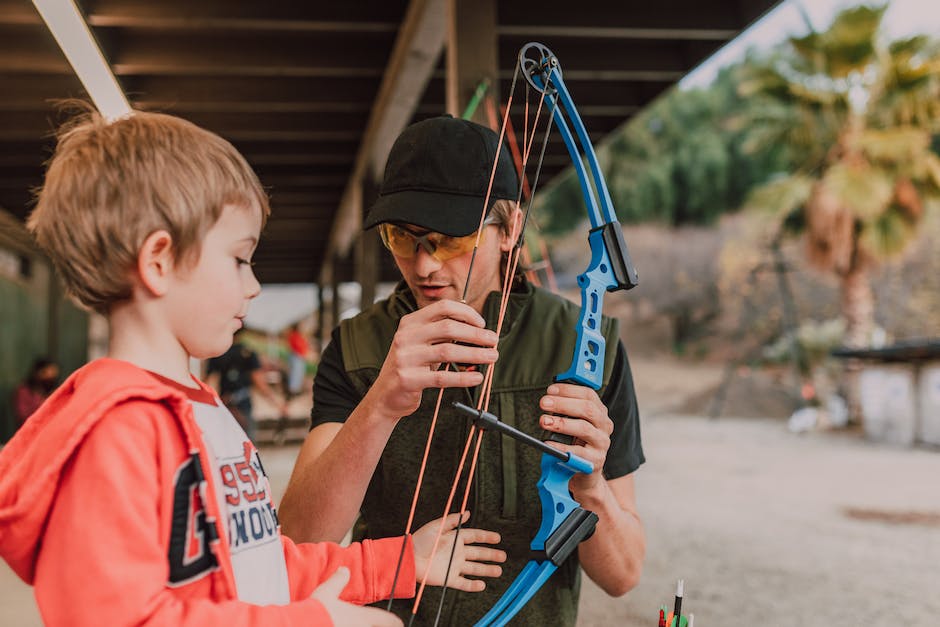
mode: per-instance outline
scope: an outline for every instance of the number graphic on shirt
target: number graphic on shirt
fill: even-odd
[[[215,528],[206,520],[206,511],[199,489],[202,478],[201,471],[197,466],[199,460],[195,456],[190,458],[178,468],[174,483],[174,499],[168,556],[169,566],[169,585],[178,585],[187,583],[202,576],[215,568],[217,564],[216,559],[210,548],[210,541],[215,535]]]
[[[225,499],[228,504],[234,506],[238,505],[240,501],[240,496],[237,477],[231,465],[227,464],[220,465],[220,471],[223,483],[225,487]]]

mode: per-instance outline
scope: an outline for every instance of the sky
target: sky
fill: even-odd
[[[683,79],[680,83],[681,88],[704,87],[712,81],[720,68],[740,60],[749,48],[766,48],[782,41],[788,36],[805,34],[807,30],[801,9],[808,15],[816,30],[825,30],[833,18],[841,9],[862,4],[880,4],[876,2],[860,2],[856,0],[786,0],[747,31],[727,45]],[[940,35],[940,7],[937,0],[890,0],[883,24],[886,34],[892,39],[918,34]]]

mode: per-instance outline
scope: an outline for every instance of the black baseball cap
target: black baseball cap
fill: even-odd
[[[451,236],[465,236],[477,230],[499,143],[499,136],[490,129],[470,121],[444,116],[421,121],[406,128],[399,136],[390,151],[378,199],[371,208],[364,224],[364,230],[386,222],[407,223]],[[516,200],[518,193],[517,175],[507,147],[499,151],[499,160],[490,196],[488,213],[494,201],[500,199]]]

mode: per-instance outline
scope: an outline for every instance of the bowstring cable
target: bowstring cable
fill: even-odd
[[[392,583],[390,595],[387,606],[387,611],[391,611],[394,599],[394,593],[400,573],[408,538],[411,534],[420,488],[422,484],[432,441],[432,437],[435,430],[443,395],[444,388],[439,388],[439,391],[431,421],[429,428],[429,432],[418,474],[416,491],[411,506],[404,534],[402,538],[401,546]]]
[[[467,277],[460,302],[466,303],[468,288],[480,242],[499,159],[505,128],[505,120],[508,116],[508,107],[500,134],[493,166],[485,195],[479,224],[470,263],[468,267]],[[438,545],[446,524],[446,519],[452,500],[453,495],[451,495],[441,521],[428,563],[429,568],[437,551]],[[429,571],[428,567],[423,577],[413,606],[409,626],[413,621],[423,595]],[[475,427],[471,426],[470,432],[458,470],[458,475],[455,481],[453,493],[457,492],[456,488],[474,432]],[[416,508],[422,485],[420,479],[414,492],[412,511]],[[512,98],[519,72],[518,67],[514,73],[510,92],[509,103],[511,104]],[[429,430],[428,442],[425,450],[429,450],[434,431]],[[419,475],[423,477],[424,467],[427,462],[426,457],[422,462],[422,468]],[[440,404],[438,403],[432,423],[436,422]],[[404,556],[403,550],[396,570],[400,569],[400,564]],[[443,393],[443,387],[439,393],[439,400]],[[445,578],[446,587],[446,579],[449,575],[449,570]],[[458,518],[458,535],[460,522]],[[405,533],[411,533],[409,528]],[[389,608],[392,608],[390,599]]]
[[[444,583],[445,588],[449,577],[456,543],[462,526],[462,514],[467,503],[481,443],[483,430],[471,425],[470,429],[429,559],[412,610],[409,625],[413,623],[425,589],[432,562],[438,550],[448,514],[466,463],[466,458],[475,436],[477,440],[465,491]],[[485,220],[508,122],[515,88],[521,67],[517,64],[506,105],[500,130],[496,153],[487,189],[461,302],[465,302]],[[515,245],[516,253],[509,253],[512,260],[511,271],[507,271],[501,296],[500,311],[497,323],[497,345],[508,302],[511,280],[518,262],[521,241],[526,227],[546,148],[549,134],[556,107],[552,107],[548,123],[545,131],[534,181],[518,239]],[[431,426],[412,505],[412,517],[419,497],[424,471],[443,392],[441,387]],[[484,389],[477,407],[489,407],[494,365],[487,367],[484,376]],[[524,170],[534,140],[538,117],[546,96],[545,90],[540,90],[541,94],[538,110],[532,126],[532,134],[527,143],[523,165]],[[404,540],[396,572],[396,580],[404,555]],[[528,95],[529,87],[527,82],[526,89],[525,114],[528,118]],[[439,621],[443,600],[443,591],[435,623]],[[515,202],[518,208],[522,190],[521,185]],[[524,118],[524,128],[528,130],[528,122]],[[549,69],[549,76],[555,70]],[[410,533],[410,523],[406,533]]]
[[[510,255],[507,270],[503,278],[499,311],[496,326],[497,337],[500,338],[510,298],[512,282],[522,250],[520,245],[532,206],[532,194],[530,192],[522,224],[517,236],[515,222],[510,237],[515,243]],[[459,513],[465,511],[475,473],[484,431],[472,424],[465,448],[458,467],[447,504],[444,511],[444,517],[449,512],[453,497],[463,473],[468,447],[476,440]],[[532,134],[528,141],[524,141],[524,150],[520,180],[525,180],[525,172],[533,144],[538,123],[546,94],[542,91],[539,103],[532,125]],[[495,369],[494,364],[487,368],[476,409],[480,411],[488,411]],[[537,184],[555,111],[553,106],[545,131],[534,180],[533,191]],[[450,574],[459,535],[463,522],[461,517],[458,522],[448,561],[444,584],[445,588]],[[508,129],[512,95],[512,91],[505,107],[502,131]],[[523,122],[524,129],[528,133],[529,104],[528,99],[529,87],[526,83],[525,116]],[[446,589],[441,593],[434,625],[440,621]],[[432,551],[432,560],[437,551],[443,528],[443,523]],[[519,207],[523,188],[520,184],[514,206]],[[416,598],[415,608],[408,625],[413,622],[420,599]],[[421,596],[427,578],[427,572],[418,591]],[[513,85],[514,87],[519,68],[514,76]],[[500,147],[502,143],[503,133],[500,133]],[[491,176],[495,177],[495,166]]]

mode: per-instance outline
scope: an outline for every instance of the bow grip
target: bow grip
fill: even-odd
[[[565,463],[550,455],[542,455],[541,474],[537,487],[542,507],[543,518],[539,529],[530,546],[532,551],[543,552],[553,548],[550,539],[555,531],[573,514],[581,509],[579,504],[572,498],[568,489],[568,482],[575,473],[591,473],[594,467],[588,462],[571,453]],[[580,539],[574,543],[575,547]]]
[[[628,288],[630,274],[627,270],[625,257],[619,256],[614,258],[616,265],[612,262],[607,243],[611,239],[616,240],[616,234],[620,234],[620,242],[624,241],[618,225],[612,223],[591,230],[588,237],[592,255],[589,267],[576,278],[581,291],[581,307],[572,362],[568,369],[555,377],[555,381],[581,384],[596,390],[602,385],[606,347],[606,341],[600,330],[604,292]]]

